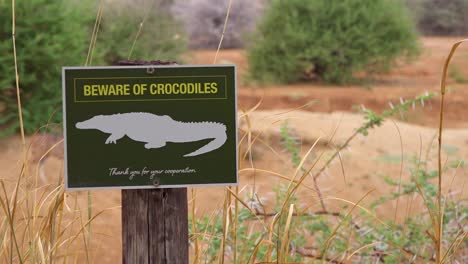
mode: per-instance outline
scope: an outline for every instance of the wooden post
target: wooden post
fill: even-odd
[[[178,188],[176,189],[152,189],[130,190],[122,190],[122,241],[123,245],[122,254],[124,264],[170,264],[174,263],[181,264],[188,264],[188,213],[187,192],[187,188]],[[120,61],[116,65],[163,65],[174,64],[174,62],[149,61]]]
[[[123,263],[131,264],[135,263],[148,264],[161,264],[178,263],[183,264],[188,263],[188,221],[187,188],[180,188],[178,189],[122,190],[122,231],[123,253]]]

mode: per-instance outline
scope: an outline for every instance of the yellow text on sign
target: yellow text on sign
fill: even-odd
[[[131,95],[130,84],[120,84],[112,85],[114,84],[106,85],[99,85],[95,84],[97,85],[85,85],[83,86],[83,90],[84,96],[106,96],[125,95]]]

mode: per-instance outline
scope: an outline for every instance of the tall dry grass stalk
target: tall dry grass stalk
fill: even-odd
[[[443,125],[444,117],[445,101],[446,91],[446,82],[448,75],[448,69],[451,61],[456,51],[460,45],[468,41],[468,39],[464,39],[454,43],[444,64],[440,87],[441,85],[440,94],[441,92],[440,113],[439,122],[438,145],[438,181],[437,204],[437,221],[433,221],[438,224],[434,227],[435,241],[437,250],[436,251],[436,263],[442,263],[446,260],[447,254],[444,255],[443,250],[443,221],[444,215],[442,191],[442,173],[443,175],[442,156]],[[464,234],[465,238],[468,232],[467,230]]]
[[[12,31],[13,53],[15,67],[17,102],[21,136],[21,156],[19,161],[20,169],[18,176],[12,179],[0,179],[0,263],[92,263],[90,237],[90,228],[91,222],[103,213],[111,208],[99,211],[95,215],[91,215],[91,204],[80,204],[79,193],[66,194],[61,180],[56,183],[42,186],[38,186],[39,163],[62,142],[58,142],[41,154],[38,164],[31,164],[31,147],[27,145],[24,129],[20,88],[20,80],[16,46],[16,28],[15,1],[12,0]],[[102,5],[100,5],[87,58],[85,64],[91,63],[102,11]],[[86,219],[82,214],[85,207],[89,215]],[[57,172],[58,179],[63,179],[62,172]],[[30,170],[29,167],[35,167],[35,170]]]
[[[94,52],[101,23],[103,14],[104,2],[105,1],[101,0],[99,2],[98,10],[96,16],[95,22],[92,33],[90,44],[89,44],[87,56],[85,61],[84,66],[87,66],[91,65]]]
[[[223,234],[221,244],[221,249],[219,253],[218,263],[222,264],[224,263],[226,239],[228,235],[229,230],[231,226],[236,230],[237,224],[237,220],[238,206],[237,202],[235,203],[234,216],[231,207],[231,189],[227,189],[224,199],[223,208]],[[196,223],[197,221],[195,212],[196,210],[196,198],[195,191],[196,190],[192,189],[192,197],[191,201],[192,213],[192,231],[194,234],[194,258],[193,263],[197,264],[201,262],[201,246],[198,237],[198,231],[196,227]],[[213,62],[216,65],[219,52],[221,50],[225,32],[228,24],[230,12],[232,4],[232,0],[229,0],[229,3],[222,31],[219,42]],[[237,240],[234,236],[234,245],[237,245]],[[234,260],[236,260],[236,254],[234,254]],[[236,193],[238,192],[238,188],[236,188]],[[235,219],[233,223],[231,221]]]
[[[18,113],[20,125],[20,129],[22,142],[23,153],[25,149],[25,137],[23,121],[22,112],[21,101],[20,90],[19,81],[18,64],[16,46],[16,26],[15,5],[15,0],[12,0],[12,36],[13,52],[15,67],[15,81],[17,97],[18,109]]]
[[[214,59],[213,64],[216,64],[217,62],[218,55],[220,50],[221,49],[224,37],[228,22],[230,14],[232,4],[232,0],[229,0],[228,8],[227,11],[224,23],[223,28],[220,39],[219,43]]]

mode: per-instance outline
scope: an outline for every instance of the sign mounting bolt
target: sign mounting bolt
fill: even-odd
[[[153,186],[155,187],[159,187],[160,185],[159,179],[155,179],[153,182]]]
[[[147,74],[154,74],[155,72],[155,68],[153,67],[148,67],[146,70]]]

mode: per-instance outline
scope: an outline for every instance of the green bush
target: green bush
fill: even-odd
[[[182,53],[186,50],[187,42],[180,23],[176,22],[170,13],[166,9],[155,8],[155,6],[145,7],[128,3],[122,3],[119,5],[107,5],[102,18],[101,27],[96,46],[96,52],[104,57],[105,64],[112,64],[119,60],[126,59],[131,55],[129,59],[148,60],[180,61]],[[141,23],[143,23],[140,30]]]
[[[373,72],[387,69],[400,56],[411,56],[417,53],[418,48],[416,31],[403,3],[395,0],[317,0],[313,1],[303,0],[273,0],[257,30],[252,39],[252,44],[248,51],[251,77],[256,80],[278,82],[295,82],[305,77],[316,76],[320,77],[327,82],[338,83],[345,83],[351,81],[355,72]]]
[[[61,122],[61,66],[82,66],[86,61],[88,47],[97,9],[91,0],[79,1],[60,1],[33,0],[29,1],[17,1],[15,6],[16,20],[16,41],[25,133],[31,133],[49,122]],[[154,6],[144,9],[138,5],[125,3],[104,4],[102,18],[93,55],[92,65],[109,65],[118,60],[125,59],[132,53],[131,59],[164,60],[179,60],[186,46],[185,36],[179,33],[179,26],[168,13],[148,10],[159,10]],[[13,55],[11,17],[11,1],[0,1],[0,55],[0,115],[0,135],[9,135],[18,131],[19,126],[15,82],[15,73]],[[141,21],[145,22],[139,31]]]
[[[16,15],[16,43],[25,130],[29,133],[33,132],[43,125],[47,123],[50,117],[52,122],[61,122],[61,114],[52,114],[61,109],[61,67],[68,65],[81,65],[85,59],[90,26],[94,18],[93,12],[88,11],[91,1],[63,1],[31,0],[29,1],[16,1],[15,11]],[[16,101],[15,74],[12,39],[11,1],[0,1],[0,129],[0,135],[7,135],[15,132],[19,129],[18,114],[18,109]]]

